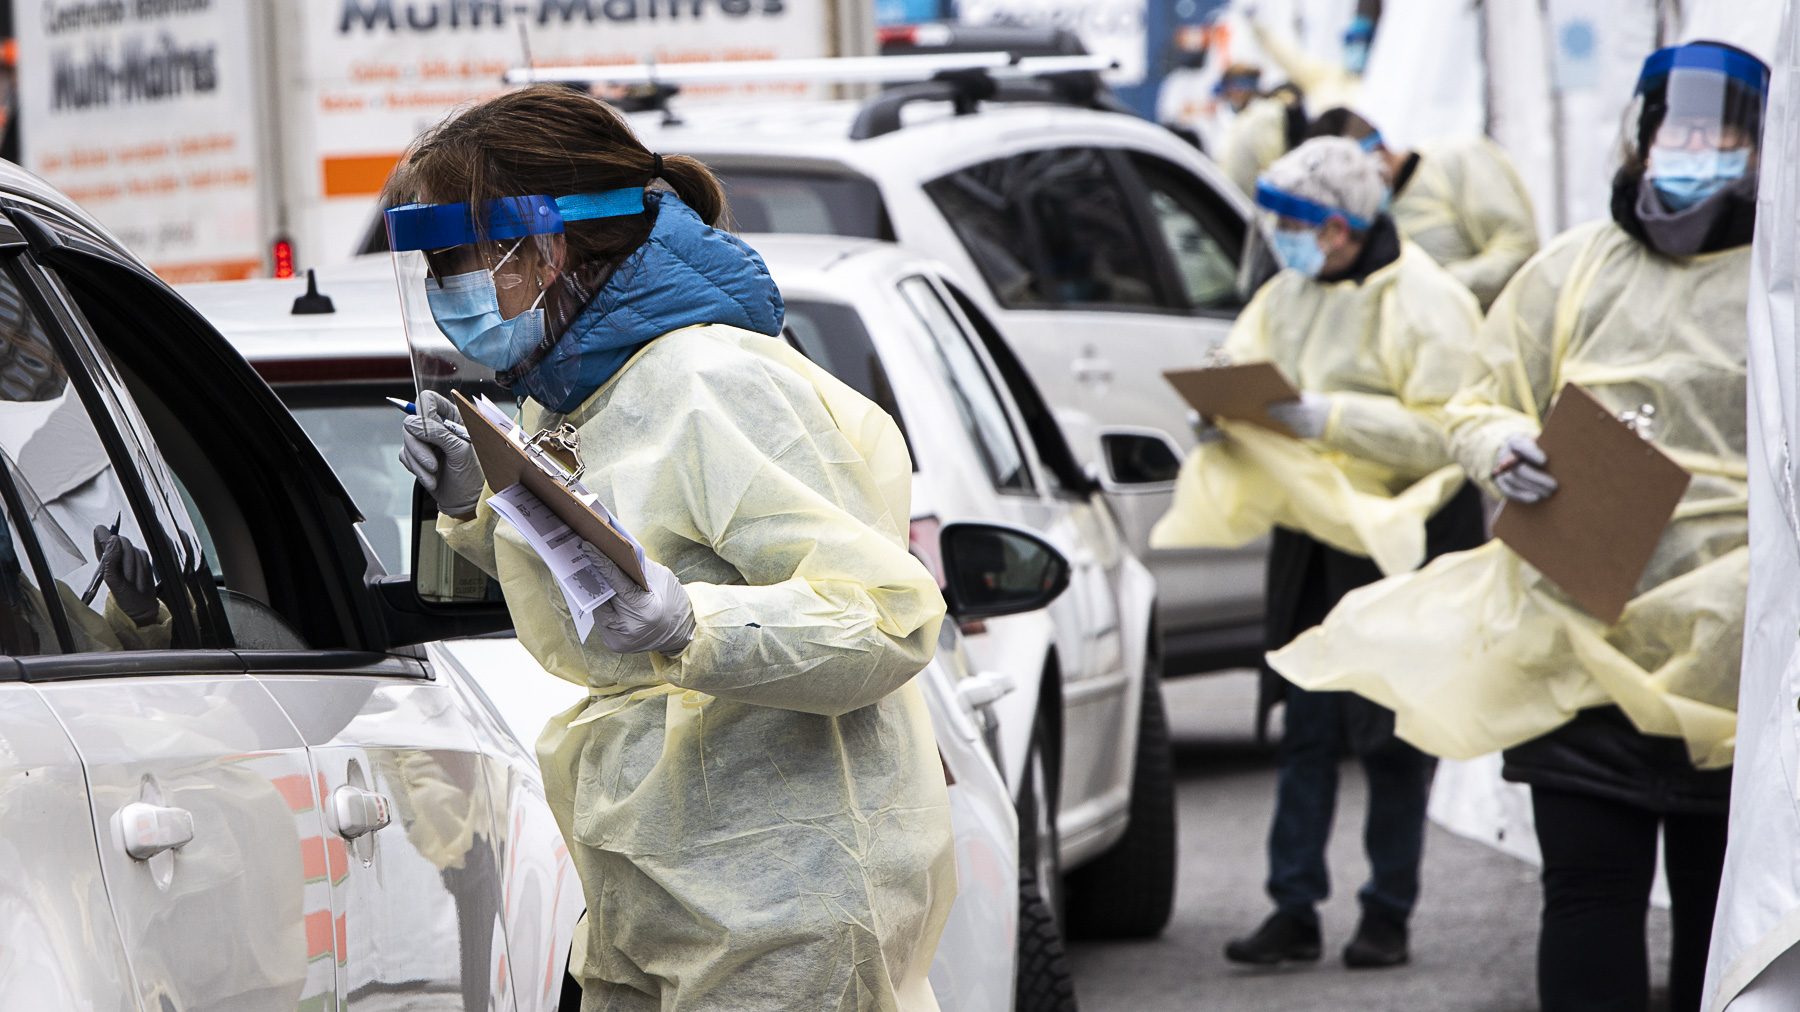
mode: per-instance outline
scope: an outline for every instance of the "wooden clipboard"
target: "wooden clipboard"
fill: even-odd
[[[489,487],[497,492],[521,483],[580,537],[597,548],[641,587],[648,588],[634,543],[610,523],[600,511],[578,497],[564,479],[548,470],[553,464],[540,463],[531,450],[517,442],[488,419],[475,404],[460,391],[452,391]]]
[[[1548,498],[1537,504],[1506,503],[1495,520],[1493,534],[1572,597],[1583,609],[1610,626],[1621,617],[1692,476],[1579,386],[1565,384],[1547,417],[1538,442],[1560,487]]]
[[[1294,433],[1268,416],[1265,409],[1271,404],[1298,399],[1301,394],[1273,363],[1264,361],[1233,365],[1164,371],[1164,377],[1196,411],[1206,418],[1224,418],[1249,423],[1294,438]]]

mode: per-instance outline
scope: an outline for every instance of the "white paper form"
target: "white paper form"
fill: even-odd
[[[546,564],[557,581],[580,639],[585,641],[594,624],[593,612],[616,594],[596,562],[597,550],[583,540],[521,483],[492,495],[488,501],[492,509],[516,528],[534,551]]]

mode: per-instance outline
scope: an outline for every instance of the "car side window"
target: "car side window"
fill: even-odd
[[[171,647],[174,633],[171,613],[164,601],[176,584],[141,554],[149,545],[126,493],[123,480],[45,327],[10,274],[0,273],[0,461],[8,516],[7,545],[0,546],[0,600],[5,598],[14,646],[35,638],[33,653],[58,653],[56,618],[62,618],[66,652],[92,652]],[[103,571],[103,552],[108,559],[129,553],[131,564],[111,567],[111,581]],[[27,559],[37,578],[25,578]]]
[[[1138,231],[1129,196],[1104,151],[1096,148],[1059,148],[1029,152],[976,165],[931,182],[925,188],[960,239],[997,298],[1009,308],[1062,307],[1166,308],[1170,303],[1159,287],[1148,241]]]
[[[931,364],[935,365],[955,400],[960,421],[967,431],[996,487],[1006,491],[1031,491],[1035,485],[1022,448],[1001,401],[965,333],[926,278],[915,276],[900,281],[899,292],[931,339]]]
[[[1244,241],[1242,220],[1200,182],[1174,164],[1152,156],[1134,153],[1131,160],[1143,178],[1145,196],[1157,231],[1175,269],[1187,309],[1234,309],[1242,304],[1238,289],[1239,255]]]

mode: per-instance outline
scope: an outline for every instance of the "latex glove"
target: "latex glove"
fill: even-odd
[[[160,613],[155,591],[152,561],[148,553],[135,545],[125,536],[113,533],[106,525],[97,525],[93,531],[94,545],[102,576],[113,599],[123,613],[140,627],[156,623]]]
[[[653,560],[645,559],[645,573],[648,589],[642,588],[595,548],[589,552],[616,595],[595,610],[596,630],[607,649],[620,654],[655,652],[670,656],[678,654],[693,640],[696,625],[690,598],[673,571]]]
[[[1187,413],[1187,423],[1198,445],[1206,445],[1218,442],[1225,438],[1224,432],[1208,418],[1202,415],[1198,411],[1190,409]]]
[[[434,499],[442,512],[454,517],[466,517],[474,513],[484,486],[484,478],[456,404],[435,391],[426,390],[418,400],[418,414],[405,417],[403,424],[403,444],[399,460]]]
[[[1559,488],[1557,480],[1546,470],[1547,458],[1532,436],[1516,434],[1508,437],[1497,455],[1492,477],[1501,494],[1511,501],[1528,504],[1543,501]]]
[[[1267,415],[1302,439],[1317,439],[1323,434],[1331,412],[1331,399],[1326,395],[1307,392],[1297,399],[1270,404],[1264,409]]]

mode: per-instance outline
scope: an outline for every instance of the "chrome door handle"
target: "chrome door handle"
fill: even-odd
[[[389,800],[381,794],[351,785],[344,785],[337,788],[330,796],[327,814],[331,829],[349,841],[385,828],[391,821]]]
[[[146,861],[164,852],[181,848],[193,840],[195,835],[194,822],[191,813],[181,808],[160,806],[140,801],[125,805],[116,815],[120,839],[127,854],[135,860]]]

